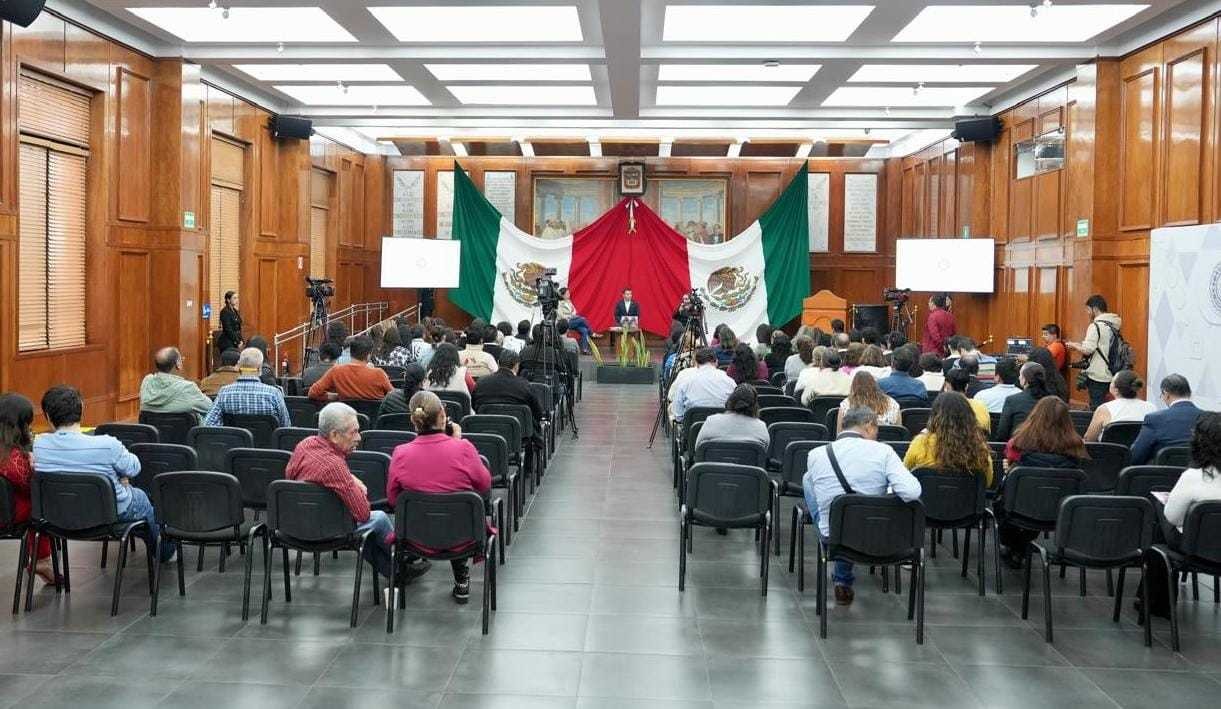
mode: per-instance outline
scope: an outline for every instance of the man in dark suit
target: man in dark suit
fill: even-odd
[[[632,291],[629,287],[623,290],[621,301],[616,303],[614,314],[616,324],[621,324],[624,317],[635,317],[639,318],[640,314],[639,304],[632,299]]]
[[[1167,446],[1184,445],[1190,441],[1194,425],[1202,412],[1190,399],[1191,395],[1190,385],[1184,375],[1170,374],[1161,381],[1161,397],[1167,408],[1146,415],[1137,438],[1131,449],[1131,462],[1135,465],[1145,464],[1154,459],[1158,450]]]
[[[542,404],[531,389],[529,380],[517,375],[521,359],[517,353],[505,349],[500,356],[497,371],[478,380],[472,396],[472,407],[477,413],[484,405],[493,404],[525,405],[530,408],[534,421],[534,430],[533,441],[537,447],[541,442],[541,423],[546,416]]]

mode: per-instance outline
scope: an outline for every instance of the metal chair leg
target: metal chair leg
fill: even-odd
[[[29,547],[29,534],[22,533],[20,544],[16,576],[14,585],[15,587],[12,608],[12,615],[18,614],[20,607],[20,602],[24,579],[26,571],[25,567],[27,563],[36,563],[36,549],[32,550]],[[27,560],[27,555],[32,558]]]
[[[1052,599],[1051,594],[1050,567],[1046,552],[1040,549],[1040,555],[1043,571],[1044,611],[1045,621],[1045,638],[1047,643],[1053,643]]]
[[[1119,571],[1117,584],[1115,592],[1115,599],[1112,618],[1113,622],[1119,622],[1122,608],[1123,591],[1126,572],[1126,567],[1120,567]]]
[[[1144,601],[1142,604],[1142,615],[1144,630],[1144,639],[1146,647],[1152,647],[1152,631],[1151,627],[1149,585],[1148,574],[1148,564],[1146,559],[1142,557],[1141,566],[1141,585],[1142,597]]]

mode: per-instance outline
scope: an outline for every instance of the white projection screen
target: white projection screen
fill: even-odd
[[[455,288],[459,286],[460,255],[461,242],[455,240],[382,237],[381,288]]]
[[[898,239],[896,243],[896,287],[922,291],[958,293],[994,293],[994,240],[989,238],[935,238],[931,239]]]

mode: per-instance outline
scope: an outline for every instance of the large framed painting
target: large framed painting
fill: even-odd
[[[538,237],[548,239],[560,238],[584,228],[610,209],[616,202],[616,177],[535,177],[533,181],[533,234]]]
[[[653,178],[648,192],[644,198],[645,202],[659,214],[664,221],[692,242],[707,244],[721,244],[727,239],[728,178],[699,179],[679,178]]]

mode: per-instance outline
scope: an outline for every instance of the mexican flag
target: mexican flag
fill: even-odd
[[[807,172],[804,165],[769,210],[742,232],[722,244],[694,244],[670,227],[639,198],[627,197],[581,231],[558,239],[539,239],[513,226],[486,200],[460,166],[455,163],[453,237],[461,242],[460,288],[448,291],[450,300],[473,316],[492,322],[537,321],[541,316],[534,282],[547,269],[556,269],[555,281],[570,288],[573,304],[597,332],[613,326],[613,311],[626,288],[640,305],[642,329],[655,334],[668,335],[672,316],[682,296],[694,288],[705,301],[708,328],[726,323],[742,340],[753,341],[755,326],[765,322],[779,327],[800,314],[803,298],[809,294]]]

